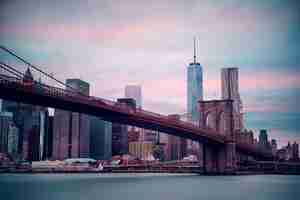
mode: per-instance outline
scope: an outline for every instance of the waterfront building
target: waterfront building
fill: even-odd
[[[8,134],[7,151],[13,158],[16,158],[18,155],[18,144],[19,130],[15,125],[13,122],[10,125]]]
[[[46,130],[46,123],[48,114],[48,110],[46,108],[23,103],[4,100],[2,103],[2,110],[6,112],[11,112],[13,116],[13,123],[15,127],[18,131],[12,129],[12,134],[18,134],[17,136],[13,135],[9,138],[15,138],[11,140],[14,141],[17,137],[18,141],[17,148],[12,149],[17,149],[18,155],[22,157],[22,159],[33,161],[41,160],[43,152],[44,146],[44,141]],[[23,77],[23,81],[33,81],[34,78],[29,68],[28,67]]]
[[[93,116],[90,116],[90,157],[95,159],[98,160],[107,160],[111,159],[112,155],[112,123],[110,122],[105,121],[101,120],[101,118]]]
[[[188,65],[187,70],[187,110],[190,117],[189,121],[192,121],[199,125],[199,113],[198,102],[199,100],[203,100],[203,75],[202,68],[201,64],[197,62],[196,57],[196,41],[194,38],[194,58],[193,62]]]
[[[4,112],[0,112],[0,152],[5,153],[9,152],[8,151],[8,137],[9,133],[10,125],[11,124],[13,119],[12,118],[12,113]]]
[[[171,135],[167,135],[167,138],[165,148],[165,159],[168,160],[180,160],[187,155],[187,140],[176,136]],[[180,120],[180,115],[175,114],[173,115],[169,115],[168,117],[174,120]]]
[[[112,126],[112,156],[116,155],[127,154],[129,150],[128,137],[128,126],[126,125],[121,124],[117,123],[113,123]],[[134,99],[130,98],[119,98],[121,99],[117,99],[117,104],[126,106],[130,107],[134,109],[136,108],[136,103]]]
[[[266,149],[268,146],[268,137],[267,130],[263,129],[261,131],[260,129],[259,138],[259,144],[261,147]]]
[[[134,156],[142,160],[152,160],[153,158],[153,148],[154,144],[152,142],[142,141],[138,141],[134,142],[130,142],[129,145],[129,153]]]
[[[243,118],[243,112],[242,103],[239,92],[239,79],[238,68],[222,68],[221,71],[221,95],[222,99],[229,99],[233,100],[234,128],[236,130],[242,130],[244,129]]]
[[[295,141],[292,146],[292,160],[297,161],[299,160],[299,143],[298,145]]]
[[[48,116],[48,119],[46,121],[46,132],[44,142],[44,147],[43,160],[51,159],[52,158],[53,146],[53,123],[54,117],[52,116]]]
[[[53,151],[52,158],[55,159],[62,160],[68,158],[79,158],[89,157],[90,139],[90,129],[89,116],[85,114],[68,111],[61,110],[56,108],[54,113],[53,128]],[[70,90],[74,90],[84,95],[89,95],[90,88],[88,83],[82,80],[78,79],[67,79],[65,84],[69,86],[65,89]]]
[[[276,156],[277,148],[277,141],[274,139],[272,139],[271,142],[271,148],[273,156]]]
[[[142,107],[142,89],[140,85],[127,85],[125,88],[125,98],[130,98],[135,100],[136,104],[136,108],[141,109]],[[137,140],[144,141],[144,130],[141,128],[130,126],[128,126],[128,134],[129,140],[136,139],[133,141],[139,141]],[[138,133],[138,138],[136,138],[136,133]]]

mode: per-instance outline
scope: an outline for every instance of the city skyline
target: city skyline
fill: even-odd
[[[299,15],[296,11],[299,6],[291,1],[284,3],[273,1],[266,3],[255,1],[251,3],[243,3],[239,1],[224,1],[218,5],[215,1],[207,1],[200,4],[183,5],[177,1],[169,7],[165,4],[155,2],[150,8],[144,1],[128,6],[124,5],[120,2],[93,3],[85,5],[75,1],[73,5],[75,9],[74,15],[68,16],[69,5],[63,2],[59,6],[51,5],[45,2],[38,8],[31,5],[36,1],[29,1],[25,7],[22,3],[6,3],[3,8],[4,22],[0,39],[2,44],[13,49],[47,71],[52,73],[61,80],[72,77],[78,77],[91,83],[91,95],[114,99],[122,96],[124,86],[128,84],[138,84],[143,86],[144,108],[166,114],[185,113],[186,75],[186,63],[192,61],[192,50],[189,43],[195,34],[199,39],[199,61],[204,67],[204,99],[220,97],[220,68],[227,67],[240,67],[240,91],[246,113],[246,128],[260,129],[265,128],[269,130],[270,137],[279,139],[280,143],[286,144],[288,140],[299,142],[299,125],[300,113],[297,103],[299,99],[299,61],[297,41],[297,20]],[[57,10],[57,17],[52,18],[52,9]],[[142,17],[135,20],[131,12]],[[12,16],[13,11],[18,11],[18,15]],[[151,14],[151,9],[155,9],[155,15]],[[88,8],[89,14],[84,16]],[[114,13],[115,8],[120,14]],[[98,87],[100,84],[108,87]],[[61,64],[65,67],[62,72]],[[192,7],[198,8],[193,11]],[[104,16],[100,15],[103,10]]]

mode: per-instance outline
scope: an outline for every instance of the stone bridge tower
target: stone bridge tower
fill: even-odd
[[[233,173],[236,169],[236,138],[234,128],[233,104],[233,100],[227,99],[229,100],[217,100],[203,101],[199,101],[199,109],[200,115],[199,126],[203,128],[212,129],[221,135],[219,136],[225,138],[225,145],[209,144],[205,142],[202,144],[203,149],[203,167],[205,172],[210,173]]]

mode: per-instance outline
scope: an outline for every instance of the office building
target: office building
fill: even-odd
[[[55,109],[54,115],[53,128],[53,159],[57,159],[62,160],[68,158],[80,158],[89,157],[90,139],[90,131],[89,116],[85,114]],[[82,80],[78,79],[67,79],[65,84],[69,86],[65,89],[70,90],[72,89],[80,93],[85,95],[89,95],[89,90],[90,88],[88,83]]]
[[[192,121],[198,124],[199,120],[199,113],[198,102],[199,100],[203,100],[203,77],[202,66],[196,60],[196,42],[194,38],[194,62],[190,63],[187,69],[187,110],[190,117],[189,121]]]
[[[101,118],[93,116],[90,116],[90,157],[99,160],[107,160],[111,159],[112,155],[112,123],[110,122],[105,121],[101,120]]]
[[[263,129],[261,131],[260,129],[259,138],[259,144],[261,147],[262,148],[266,148],[264,149],[268,148],[268,137],[267,130]]]
[[[130,142],[129,145],[129,152],[132,156],[133,155],[142,160],[153,160],[153,148],[154,144],[152,142],[142,141],[138,141],[134,142]]]
[[[127,154],[129,150],[128,135],[128,126],[126,125],[117,123],[113,123],[112,126],[112,156],[117,155]],[[135,109],[136,107],[136,103],[134,99],[130,98],[119,98],[121,99],[117,99],[117,104],[122,106],[122,105],[131,107]]]
[[[135,100],[136,104],[136,108],[140,109],[141,107],[142,109],[142,89],[140,85],[127,85],[125,88],[125,98],[130,98]],[[143,140],[144,136],[144,130],[141,128],[131,126],[127,126],[128,128],[128,133],[129,141],[145,141]],[[137,134],[139,135],[136,135]]]
[[[12,113],[4,112],[0,112],[0,152],[8,153],[8,137],[9,133],[10,125],[11,124],[13,119],[12,118]]]
[[[242,103],[239,92],[239,79],[238,68],[222,68],[221,73],[221,93],[222,99],[229,99],[233,100],[234,128],[236,130],[243,130],[244,126],[243,121],[243,112]]]
[[[125,98],[130,98],[135,100],[136,104],[136,108],[142,108],[142,91],[141,86],[137,85],[127,85],[125,88]]]
[[[272,155],[275,156],[276,156],[277,150],[277,141],[274,139],[271,140],[271,145]]]
[[[2,110],[6,112],[11,112],[13,116],[13,124],[18,131],[12,129],[12,134],[18,134],[18,136],[13,135],[9,138],[15,138],[11,140],[14,141],[14,139],[18,139],[18,147],[13,149],[17,149],[18,155],[22,157],[22,159],[33,161],[41,160],[43,152],[44,146],[44,139],[46,127],[46,119],[49,111],[45,108],[38,106],[16,102],[3,100],[2,103]],[[23,76],[23,81],[30,81],[35,80],[29,68],[25,72],[24,78]]]
[[[299,143],[298,145],[295,141],[292,146],[292,160],[297,161],[299,160]]]

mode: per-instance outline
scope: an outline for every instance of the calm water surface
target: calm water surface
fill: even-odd
[[[0,177],[0,199],[3,200],[65,200],[108,200],[112,199],[119,200],[138,200],[142,199],[149,200],[196,200],[207,199],[212,200],[221,199],[236,200],[240,199],[247,200],[253,199],[262,200],[296,200],[300,199],[300,176],[282,176],[268,175],[264,176],[260,175],[254,176],[209,176],[187,175],[169,175],[147,174],[2,174]]]

